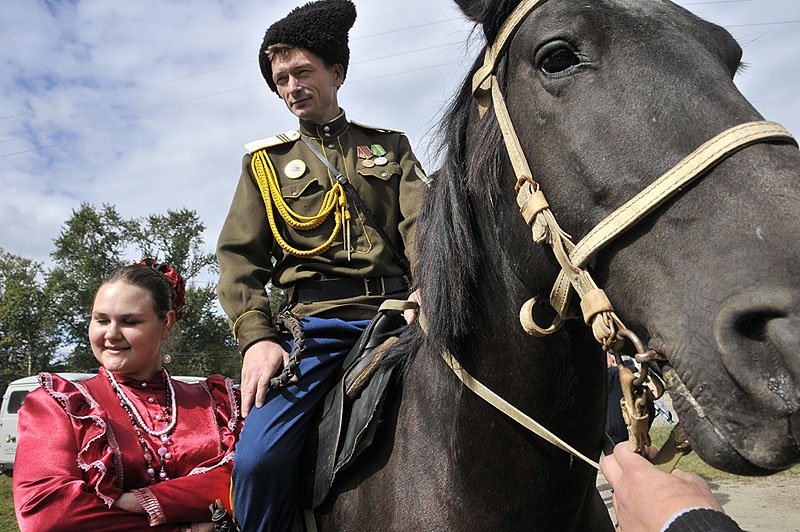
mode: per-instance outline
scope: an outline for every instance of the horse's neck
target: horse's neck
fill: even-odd
[[[575,504],[574,511],[579,513],[583,507],[582,499],[569,494],[570,490],[585,490],[592,473],[584,469],[574,467],[568,455],[530,434],[464,387],[438,354],[423,350],[412,364],[404,380],[403,403],[400,412],[394,455],[405,462],[399,469],[424,467],[427,471],[422,485],[409,489],[430,495],[430,489],[444,490],[457,499],[444,504],[449,509],[468,508],[478,522],[496,522],[498,508],[507,509],[510,528],[515,519],[523,520],[536,507],[547,520],[551,509],[543,507],[542,501],[563,507],[565,499]],[[487,332],[475,335],[473,356],[482,358],[478,363],[465,362],[475,376],[510,402],[562,434],[564,425],[579,424],[581,435],[596,433],[599,444],[600,432],[582,417],[602,417],[596,410],[597,396],[588,407],[564,407],[570,403],[580,403],[578,388],[585,383],[575,383],[576,377],[565,372],[564,357],[559,361],[559,344],[564,345],[563,337],[534,342],[520,335],[501,333],[496,324],[487,324]],[[552,412],[572,412],[581,417],[570,420],[558,419]],[[577,437],[572,429],[567,429],[574,442]],[[535,352],[540,347],[551,352]]]

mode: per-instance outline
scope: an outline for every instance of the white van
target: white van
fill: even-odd
[[[16,380],[10,383],[3,396],[2,404],[0,406],[0,472],[13,469],[17,445],[17,414],[28,393],[39,386],[37,375]],[[95,376],[97,373],[57,373],[62,377],[73,382],[79,382]],[[205,377],[185,376],[172,376],[177,380],[192,384],[202,381]]]
[[[24,402],[28,393],[39,386],[37,376],[29,376],[11,382],[5,392],[0,410],[0,471],[12,469],[16,452],[17,442],[17,413]],[[91,373],[57,373],[62,377],[73,382],[79,382],[96,375]]]

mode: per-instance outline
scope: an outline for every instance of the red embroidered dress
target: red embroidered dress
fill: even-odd
[[[238,395],[230,379],[215,374],[199,384],[187,384],[172,379],[177,405],[177,422],[169,437],[170,459],[164,462],[168,480],[151,485],[142,447],[129,417],[111,386],[105,369],[101,367],[99,375],[77,384],[47,372],[39,375],[41,387],[28,395],[19,414],[19,434],[13,481],[14,503],[21,531],[90,530],[94,531],[171,530],[191,530],[191,523],[210,522],[209,504],[218,499],[228,504],[234,444],[241,426],[238,408]],[[117,381],[149,427],[161,428],[167,398],[162,371],[146,382],[117,376]],[[132,490],[149,515],[135,514],[111,507],[115,499]],[[142,431],[142,436],[154,458],[162,440]],[[156,469],[160,469],[160,462],[155,459]]]

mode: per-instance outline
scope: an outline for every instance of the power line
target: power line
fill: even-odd
[[[112,92],[121,92],[144,89],[201,76],[243,66],[252,65],[258,62],[254,60],[245,62],[222,66],[217,68],[192,73],[185,75],[136,86],[123,88]],[[447,19],[414,25],[404,27],[371,34],[353,37],[349,40],[353,41],[375,37],[409,30],[424,27],[436,25],[461,20],[465,20],[461,17],[457,17]],[[85,99],[49,107],[45,109],[56,109],[94,101],[101,100],[103,97]],[[0,116],[0,120],[34,115],[35,111],[34,112],[18,113],[4,116]],[[371,61],[376,59],[371,59],[359,62]],[[6,139],[0,142],[5,142],[12,139]]]
[[[255,61],[248,61],[173,78],[122,90],[129,90],[145,88],[191,78],[206,74],[225,70],[255,63]],[[258,83],[199,95],[178,100],[150,108],[149,111],[160,109],[187,102],[200,100],[262,85]],[[461,40],[457,41],[424,47],[358,61],[352,64],[360,64],[451,46],[462,44]],[[351,40],[364,39],[453,21],[462,20],[461,16],[432,22],[414,25],[356,37]],[[349,82],[352,84],[434,68],[453,65],[459,62],[450,62],[440,64],[383,74]],[[64,141],[0,155],[0,159],[48,149],[64,144]],[[730,28],[779,25],[800,23],[800,20],[790,20],[759,23],[740,24],[725,26]],[[107,116],[83,125],[88,126],[105,121],[141,115],[141,111],[117,115]],[[683,5],[724,4],[748,2],[753,0],[711,0],[698,2],[690,2]],[[93,101],[102,100],[106,96],[82,100],[53,107],[55,108]],[[0,144],[26,138],[20,135],[0,140]],[[29,115],[34,113],[21,113],[0,117],[0,120],[10,118]]]
[[[708,4],[723,4],[738,3],[751,2],[754,0],[708,0],[710,1],[705,1],[691,2],[681,3],[682,6],[707,5]]]
[[[194,96],[172,101],[150,108],[150,111],[172,106],[192,101],[195,101],[251,88],[262,86],[262,83],[256,83]],[[439,48],[443,48],[462,44],[462,41],[454,41],[405,51],[387,55],[370,58],[352,63],[352,65],[360,64],[427,51]],[[110,115],[82,124],[85,126],[89,126],[110,120],[120,119],[137,115],[139,113],[131,112],[115,115]],[[17,135],[0,140],[0,144],[26,138],[22,135]],[[221,67],[223,68],[206,71],[207,72],[212,72],[225,69],[231,67]],[[28,153],[31,149],[13,153],[15,154]],[[174,78],[173,80],[189,78],[193,76],[186,76],[183,78]],[[395,75],[399,73],[386,74],[389,75]],[[367,79],[376,79],[374,76]],[[92,101],[90,100],[84,100],[81,102]],[[104,98],[96,98],[96,100],[100,100]],[[166,83],[169,81],[159,82]]]
[[[458,64],[460,62],[456,61],[454,62],[444,63],[395,72],[388,73],[376,76],[350,81],[350,85],[367,81],[414,72]],[[0,155],[0,159],[3,159],[23,154],[37,152],[81,141],[83,139],[74,139],[61,142],[54,143]],[[206,112],[181,116],[179,120],[186,120],[246,106],[250,106],[254,104],[267,101],[266,99],[261,99],[231,106],[222,107]],[[163,124],[174,124],[176,120],[165,120],[163,121],[150,122],[145,125],[152,126]],[[104,133],[123,131],[130,128],[127,126],[105,131]]]
[[[351,38],[351,41],[353,41],[400,32],[408,30],[450,22],[461,20],[464,21],[464,17],[455,17],[453,18],[447,19],[425,23],[394,29],[366,35],[358,36]]]
[[[800,20],[790,20],[788,21],[767,22],[763,23],[751,23],[745,24],[727,25],[724,27],[728,28],[746,27],[757,26],[767,26],[776,25],[793,24],[800,23]]]

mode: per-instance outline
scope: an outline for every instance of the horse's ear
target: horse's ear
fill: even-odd
[[[477,23],[483,23],[484,18],[488,8],[492,4],[491,0],[454,0],[465,16]]]
[[[493,41],[501,25],[514,9],[517,5],[521,3],[521,0],[454,0],[463,13],[471,20],[483,26],[484,33],[489,41]]]

